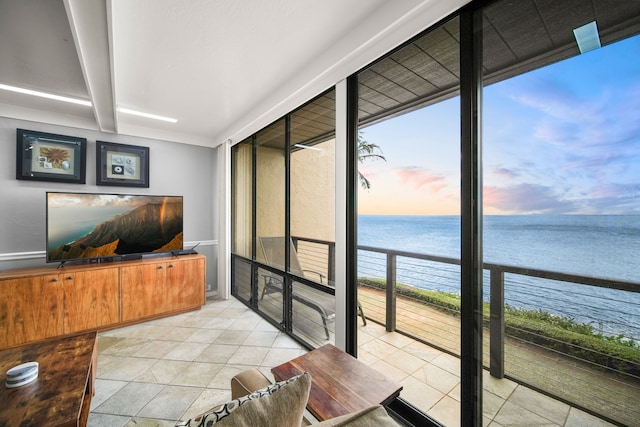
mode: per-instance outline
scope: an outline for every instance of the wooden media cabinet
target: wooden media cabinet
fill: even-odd
[[[176,257],[156,257],[132,261],[65,265],[59,269],[56,265],[10,270],[0,272],[0,350],[53,337],[74,334],[84,331],[99,331],[184,312],[199,309],[205,302],[206,259],[204,255],[196,254]]]

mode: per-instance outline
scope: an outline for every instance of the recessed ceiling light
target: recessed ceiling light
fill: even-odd
[[[178,121],[177,119],[153,114],[142,112],[137,111],[126,108],[119,107],[117,111],[127,114],[139,116],[152,119],[164,121],[172,123],[176,123]]]
[[[62,96],[23,88],[2,84],[0,84],[0,89],[20,93],[35,96],[56,100],[91,107],[92,105],[91,101]]]
[[[596,22],[597,21],[593,21],[589,23],[577,28],[573,30],[575,38],[581,53],[585,53],[587,52],[601,47],[601,43]]]
[[[303,144],[294,144],[294,148],[295,147],[306,149],[309,149],[318,151],[322,151],[322,149],[314,147],[302,145]]]

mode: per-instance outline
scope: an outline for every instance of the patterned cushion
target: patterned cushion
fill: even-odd
[[[240,398],[231,401],[193,419],[177,423],[176,427],[247,426],[253,427],[277,425],[301,425],[303,412],[307,402],[312,379],[307,372],[287,380],[279,382]]]

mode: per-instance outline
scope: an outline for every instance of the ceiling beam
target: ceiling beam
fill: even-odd
[[[88,92],[91,100],[96,121],[100,130],[104,132],[117,133],[117,128],[114,99],[112,85],[111,67],[107,19],[107,12],[104,0],[64,0],[64,4]]]

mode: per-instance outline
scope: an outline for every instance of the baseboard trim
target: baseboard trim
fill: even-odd
[[[34,251],[32,252],[24,252],[10,253],[0,254],[0,262],[13,261],[25,260],[32,259],[44,259],[46,255],[44,251]]]

